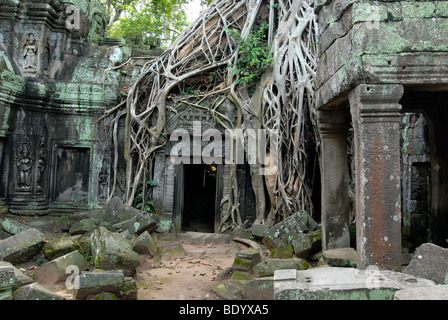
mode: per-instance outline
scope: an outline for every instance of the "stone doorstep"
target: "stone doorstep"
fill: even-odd
[[[275,299],[280,300],[314,300],[327,299],[331,300],[348,299],[393,299],[394,292],[404,289],[411,288],[434,287],[435,283],[430,280],[415,277],[397,272],[389,271],[380,271],[376,269],[362,270],[353,268],[333,267],[325,267],[321,268],[311,269],[301,271],[293,270],[277,270],[274,275],[274,289]]]
[[[205,233],[188,231],[183,233],[177,234],[180,241],[188,244],[199,245],[208,245],[227,244],[232,241],[232,236],[226,234],[210,233]]]

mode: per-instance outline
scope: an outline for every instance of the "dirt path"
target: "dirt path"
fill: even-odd
[[[214,300],[221,299],[210,289],[218,283],[217,276],[220,272],[227,268],[232,266],[236,253],[245,247],[236,243],[226,244],[196,245],[181,243],[186,253],[178,253],[174,255],[165,254],[160,257],[154,258],[147,256],[143,256],[142,262],[136,271],[135,279],[138,287],[138,300],[180,300],[184,299],[193,300]]]

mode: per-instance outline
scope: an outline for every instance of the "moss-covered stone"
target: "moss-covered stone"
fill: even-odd
[[[231,276],[230,279],[231,280],[245,281],[249,281],[253,279],[246,273],[241,272],[237,271],[233,271]]]
[[[0,254],[3,258],[3,260],[16,264],[25,262],[35,256],[39,253],[44,243],[45,237],[43,233],[36,229],[32,228],[0,241]]]
[[[254,266],[260,262],[261,260],[260,252],[258,250],[254,249],[249,249],[237,253],[234,261],[232,266],[234,270],[246,271],[247,272],[252,272]]]
[[[108,292],[103,292],[101,293],[96,295],[91,299],[94,300],[119,300],[115,294]]]
[[[3,229],[5,231],[13,235],[15,235],[23,231],[30,229],[31,228],[22,223],[20,223],[12,219],[6,218],[1,221],[1,226]]]
[[[135,272],[135,268],[140,264],[140,258],[138,254],[132,250],[131,244],[118,233],[111,232],[101,226],[100,228],[95,229],[91,236],[91,249],[93,256],[93,262],[96,267],[110,270],[119,269],[123,270],[126,276],[132,276]]]
[[[81,236],[69,237],[71,236],[62,236],[64,237],[54,239],[45,243],[43,246],[43,252],[48,259],[52,260],[64,255],[75,250],[78,242]]]
[[[276,270],[289,269],[304,270],[308,268],[310,264],[306,260],[298,258],[292,258],[290,259],[267,259],[259,263],[255,266],[254,271],[256,277],[260,277],[273,276]]]
[[[74,224],[70,227],[69,232],[71,235],[75,235],[84,234],[93,231],[97,226],[94,220],[89,218],[90,219],[83,219],[78,222]]]
[[[339,248],[323,251],[323,258],[326,263],[330,266],[337,267],[356,267],[357,263],[357,255],[356,251],[352,248]]]
[[[148,254],[152,256],[156,255],[157,253],[157,243],[147,231],[145,231],[135,239],[132,249],[136,252],[142,254]]]
[[[214,292],[223,299],[228,300],[240,300],[243,298],[243,294],[241,288],[232,282],[230,281],[223,281],[213,287],[212,290]]]
[[[16,300],[65,300],[64,298],[56,293],[49,290],[44,287],[36,282],[19,288],[13,292],[13,299]]]
[[[289,259],[293,257],[294,251],[293,246],[285,243],[281,243],[273,250],[272,251],[270,255],[270,258],[277,259]]]

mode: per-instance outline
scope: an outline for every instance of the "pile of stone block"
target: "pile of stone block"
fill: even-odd
[[[73,298],[78,299],[122,300],[137,299],[137,287],[132,277],[140,263],[141,255],[156,256],[160,249],[152,234],[156,232],[161,234],[169,231],[171,227],[170,222],[161,217],[124,206],[118,198],[114,198],[103,207],[78,214],[64,233],[52,233],[29,226],[33,224],[19,222],[12,217],[6,217],[0,220],[0,300],[57,300],[65,298],[52,291],[62,287],[73,293]],[[30,263],[34,265],[32,270],[21,267]]]
[[[256,224],[251,227],[251,231],[254,238],[262,242],[271,251],[274,258],[290,258],[293,256],[305,258],[312,252],[320,251],[320,246],[322,234],[318,223],[313,220],[305,211],[298,211],[276,224],[270,227],[266,225],[258,225]]]
[[[244,250],[236,254],[233,265],[222,272],[219,276],[220,283],[214,286],[213,291],[224,299],[273,299],[273,277],[276,270],[292,269],[297,270],[305,270],[311,266],[307,260],[312,254],[321,251],[321,230],[319,224],[312,219],[305,211],[300,211],[291,215],[280,222],[272,226],[261,224],[253,224],[246,233],[242,233],[243,237],[250,238],[265,250],[253,249]]]

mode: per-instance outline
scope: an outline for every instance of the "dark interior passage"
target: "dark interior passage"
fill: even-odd
[[[214,232],[214,227],[216,192],[216,166],[200,164],[201,165],[184,165],[184,203],[182,221],[182,230],[185,231],[210,232]]]

